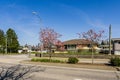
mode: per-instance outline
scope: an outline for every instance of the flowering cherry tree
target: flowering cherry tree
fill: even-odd
[[[93,47],[94,42],[95,43],[99,43],[101,40],[103,36],[104,30],[99,31],[97,32],[92,29],[91,29],[86,32],[81,33],[83,34],[78,33],[79,37],[81,37],[81,36],[87,40],[88,40],[91,42],[90,46],[91,44],[92,54],[92,64],[94,60]]]
[[[86,32],[83,32],[82,34],[83,38],[84,38],[92,42],[97,42],[101,41],[101,40],[103,36],[104,30],[103,30],[96,32],[93,30],[91,29]]]
[[[55,44],[57,48],[58,51],[64,51],[64,46],[63,41],[62,43],[59,39]]]
[[[41,27],[40,32],[40,40],[43,45],[43,48],[47,48],[45,49],[49,50],[50,56],[51,59],[51,49],[53,45],[54,47],[55,43],[59,40],[57,39],[61,37],[61,34],[58,33],[53,29],[47,27],[42,29]]]

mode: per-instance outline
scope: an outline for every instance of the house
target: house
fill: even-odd
[[[86,49],[91,49],[91,41],[83,39],[71,39],[73,40],[64,41],[63,43],[65,47],[65,50],[73,50]],[[98,49],[97,44],[95,42],[93,48],[96,49]]]
[[[120,38],[112,38],[113,44],[113,50],[115,55],[120,55]]]
[[[101,45],[99,46],[100,50],[99,53],[108,54],[109,54],[109,44],[105,44],[107,45]],[[113,49],[112,51],[113,45],[111,45],[111,52],[113,55]]]

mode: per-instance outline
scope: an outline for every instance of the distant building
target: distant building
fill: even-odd
[[[64,41],[63,43],[65,47],[65,50],[73,50],[86,49],[90,49],[91,47],[91,41],[83,39],[71,39],[73,40]],[[95,44],[94,42],[93,47],[94,49],[98,49],[96,42]]]
[[[112,38],[113,44],[113,50],[115,55],[120,55],[120,38]]]
[[[109,44],[105,44],[107,45],[101,45],[99,46],[100,50],[99,53],[108,54],[109,54]],[[111,45],[111,52],[113,55],[113,51],[112,48],[113,50],[113,45]]]

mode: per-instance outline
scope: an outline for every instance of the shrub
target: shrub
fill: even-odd
[[[51,60],[51,62],[58,63],[62,63],[62,61],[58,60]]]
[[[32,59],[31,60],[31,61],[38,62],[48,62],[59,63],[63,63],[63,61],[51,59],[52,60],[48,59],[42,59],[38,58],[34,58]]]
[[[78,63],[79,60],[75,57],[69,57],[68,59],[68,63],[74,64]]]
[[[110,59],[110,64],[113,66],[120,66],[120,58],[119,57],[115,57]]]
[[[50,62],[50,59],[38,59],[39,62]]]

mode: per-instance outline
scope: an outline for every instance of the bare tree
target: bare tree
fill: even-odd
[[[93,45],[94,43],[98,43],[101,39],[103,36],[104,30],[99,31],[97,32],[91,29],[86,32],[83,32],[82,35],[83,39],[84,37],[85,39],[90,41],[91,42],[90,46],[91,44],[92,54],[92,65],[94,63],[94,59],[93,48],[94,48]],[[82,34],[78,33],[79,37],[81,37],[81,35]]]
[[[46,70],[45,69],[40,67],[30,66],[14,65],[16,66],[6,67],[0,67],[0,80],[28,80],[33,79],[31,77],[33,76],[31,74],[35,72],[38,72]]]

